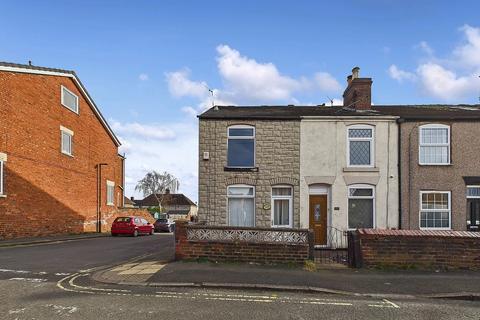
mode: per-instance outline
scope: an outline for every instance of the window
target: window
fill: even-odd
[[[367,228],[374,228],[374,189],[372,186],[364,185],[353,185],[348,188],[348,229]]]
[[[421,191],[420,194],[421,201],[420,206],[420,229],[450,229],[450,217],[451,213],[450,200],[450,191]]]
[[[114,191],[115,183],[111,181],[107,180],[106,185],[107,183],[107,191],[106,204],[109,205],[114,205]]]
[[[348,127],[348,166],[361,167],[373,167],[374,163],[374,153],[373,149],[374,133],[374,129],[370,126],[357,125]]]
[[[292,202],[292,187],[288,186],[276,186],[272,188],[272,226],[277,227],[292,227]]]
[[[424,125],[420,127],[419,162],[422,165],[443,165],[450,164],[450,127],[445,125],[435,124],[428,125]]]
[[[76,113],[78,113],[78,97],[72,92],[65,87],[61,85],[61,104],[72,111]]]
[[[4,196],[5,195],[4,190],[4,161],[2,160],[0,160],[0,196]]]
[[[61,152],[64,154],[71,156],[73,155],[73,131],[70,130],[64,127],[60,126],[61,134]]]
[[[471,230],[478,230],[480,223],[480,186],[467,186],[467,195],[466,193],[467,200],[467,224]]]
[[[228,128],[228,148],[227,165],[228,167],[249,168],[253,168],[255,165],[255,128],[250,126],[233,126]]]
[[[254,208],[255,198],[255,191],[253,186],[243,185],[236,185],[227,187],[228,205],[228,221],[230,226],[235,226],[254,227],[254,220],[255,212]]]

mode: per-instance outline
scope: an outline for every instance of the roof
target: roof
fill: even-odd
[[[117,147],[121,145],[119,140],[114,133],[103,116],[99,109],[96,105],[86,89],[74,71],[54,68],[50,68],[30,65],[20,64],[5,62],[0,62],[0,71],[16,72],[25,73],[48,75],[57,76],[62,76],[72,78],[75,83],[83,94],[93,110],[95,114],[100,121],[102,125],[115,143]]]
[[[196,206],[196,204],[183,194],[157,194],[157,198],[162,199],[162,206],[181,205],[187,205],[192,206],[192,205]],[[139,206],[145,207],[149,207],[158,206],[158,202],[154,194],[152,194],[141,200],[134,200],[135,204]],[[163,195],[163,200],[162,198]]]
[[[134,204],[136,203],[129,198],[125,196],[124,197],[124,204],[132,205],[136,205]]]
[[[407,120],[480,120],[480,105],[467,105],[374,105],[371,110],[357,110],[340,106],[295,106],[291,105],[287,106],[218,106],[210,108],[199,116],[200,119],[209,119],[226,120],[231,119],[240,120],[245,119],[268,120],[298,120],[310,117],[395,117]]]

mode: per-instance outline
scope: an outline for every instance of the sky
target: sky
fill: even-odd
[[[297,1],[244,0],[240,1],[141,1],[44,1],[0,0],[0,61],[27,63],[30,59],[34,65],[75,70],[122,143],[120,152],[126,154],[126,196],[142,197],[134,191],[135,183],[151,170],[170,172],[180,180],[180,191],[197,202],[198,156],[198,114],[212,105],[211,88],[214,104],[243,105],[318,105],[333,100],[335,104],[341,104],[347,76],[354,66],[359,66],[361,76],[373,78],[372,100],[375,105],[390,104],[479,103],[480,89],[480,1],[411,1],[407,0]]]

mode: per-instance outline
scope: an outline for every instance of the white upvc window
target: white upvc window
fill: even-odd
[[[348,229],[369,228],[375,228],[375,189],[372,185],[359,184],[357,185],[352,185],[348,187]]]
[[[271,199],[272,225],[274,227],[292,227],[293,223],[293,188],[290,186],[273,186],[272,189],[272,201]]]
[[[347,163],[348,167],[374,167],[374,127],[367,125],[353,125],[348,127],[347,132]]]
[[[70,110],[78,114],[79,112],[79,100],[78,96],[74,94],[74,93],[63,86],[61,86],[61,104]]]
[[[112,181],[107,180],[106,183],[107,188],[106,199],[106,204],[109,205],[113,206],[114,204],[114,199],[115,183]]]
[[[74,132],[71,130],[62,126],[60,126],[61,138],[61,152],[66,155],[73,156],[73,138]]]
[[[4,190],[4,161],[2,160],[0,160],[0,196],[4,196],[5,195]]]
[[[451,229],[451,191],[420,191],[420,229]]]
[[[233,185],[227,187],[228,209],[228,223],[230,226],[234,226],[253,227],[255,224],[255,187],[248,185]]]
[[[450,165],[450,127],[442,124],[427,124],[419,127],[419,164],[424,165]]]
[[[237,168],[251,168],[255,167],[255,127],[246,125],[236,125],[228,127],[227,165],[228,167]]]

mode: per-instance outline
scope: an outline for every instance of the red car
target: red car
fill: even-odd
[[[112,236],[116,236],[120,234],[126,234],[131,235],[135,237],[141,234],[153,235],[154,231],[154,226],[148,222],[148,221],[140,217],[132,216],[130,217],[117,217],[112,224],[111,231]]]

